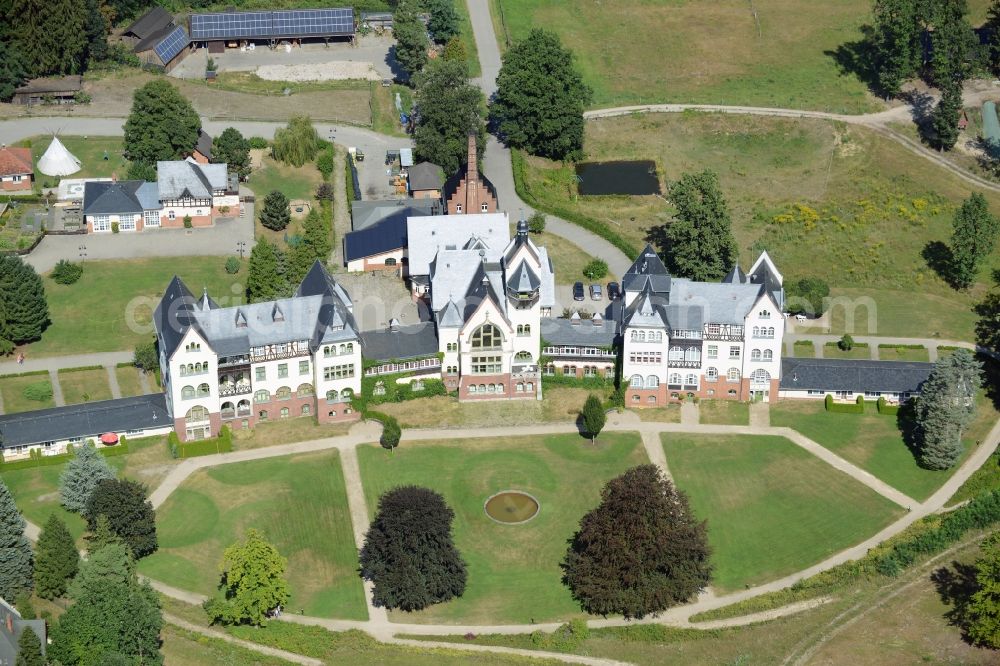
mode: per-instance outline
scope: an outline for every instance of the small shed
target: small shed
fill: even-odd
[[[390,12],[360,12],[359,24],[365,26],[365,25],[372,29],[392,29],[393,25],[393,14]]]
[[[408,186],[411,197],[418,198],[440,199],[444,182],[442,169],[437,165],[427,162],[420,162],[407,170]]]
[[[68,75],[60,77],[49,77],[32,79],[22,86],[15,89],[14,95],[12,100],[14,104],[29,105],[38,104],[44,101],[59,104],[73,103],[77,94],[82,90],[82,75]]]
[[[408,148],[401,148],[399,152],[400,160],[400,164],[401,168],[408,168],[414,166],[412,149]]]
[[[192,152],[192,156],[196,162],[203,164],[210,163],[212,156],[211,151],[213,142],[213,138],[200,128],[197,142]]]

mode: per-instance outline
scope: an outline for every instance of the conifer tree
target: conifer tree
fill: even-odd
[[[87,9],[85,0],[10,0],[9,16],[22,53],[32,76],[80,73],[84,69],[87,43],[86,29]]]
[[[24,61],[24,57],[17,42],[10,38],[0,34],[0,102],[10,102],[16,88],[22,85],[28,75],[27,65]]]
[[[260,221],[263,226],[274,231],[280,231],[285,229],[290,222],[290,218],[289,200],[282,192],[275,190],[267,194],[263,202],[263,206],[259,215]]]
[[[87,42],[86,53],[86,59],[93,61],[102,61],[107,59],[109,49],[108,44],[108,38],[109,26],[106,16],[102,13],[99,0],[85,0],[86,12],[85,30]]]
[[[581,412],[581,418],[585,431],[591,438],[593,444],[606,423],[606,415],[603,407],[597,396],[590,394],[587,398]]]
[[[26,523],[17,508],[12,495],[4,482],[0,478],[0,598],[14,600],[20,593],[30,591],[33,586],[33,555],[31,546],[24,532]]]
[[[260,238],[253,247],[249,258],[247,282],[247,296],[249,301],[253,303],[273,300],[286,296],[287,286],[283,268],[278,265],[284,262],[279,249],[265,238]]]
[[[46,666],[46,661],[42,653],[42,647],[40,638],[31,627],[25,627],[18,641],[18,651],[15,666]]]
[[[35,585],[38,596],[49,600],[65,595],[69,581],[76,575],[79,565],[79,555],[72,537],[65,524],[56,514],[51,514],[38,539],[35,566]]]
[[[952,279],[955,285],[961,288],[967,288],[972,285],[982,264],[992,252],[996,244],[997,235],[1000,228],[997,218],[990,213],[987,201],[981,193],[973,193],[962,205],[956,213],[953,222],[953,233],[950,246],[952,256],[951,263]]]
[[[461,20],[455,6],[456,0],[425,0],[425,6],[430,15],[428,28],[434,39],[439,44],[444,44],[460,33]]]
[[[42,281],[32,266],[26,263],[18,255],[0,255],[0,339],[16,344],[37,340],[49,322],[49,312]]]
[[[957,142],[960,131],[958,125],[962,108],[962,89],[960,83],[949,82],[944,85],[941,98],[932,113],[932,126],[934,131],[936,144],[939,150],[951,150]]]
[[[977,589],[961,610],[968,635],[975,643],[993,648],[1000,648],[1000,534],[994,534],[983,543],[983,556],[975,562]]]
[[[916,73],[920,63],[922,51],[920,40],[922,28],[915,0],[875,0],[873,6],[873,25],[872,44],[873,64],[881,91],[889,97],[899,94],[902,84]]]
[[[952,467],[961,456],[964,448],[961,438],[964,430],[971,424],[976,412],[976,395],[982,384],[982,364],[967,350],[961,349],[937,361],[927,380],[923,384],[915,409],[920,464],[929,469],[943,470]]]
[[[69,462],[60,477],[60,491],[62,504],[67,510],[79,513],[83,513],[91,494],[101,480],[115,478],[115,474],[104,457],[91,444],[86,444],[76,449],[75,455]]]

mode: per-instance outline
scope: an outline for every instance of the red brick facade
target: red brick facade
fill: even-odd
[[[491,213],[496,213],[498,209],[497,200],[478,173],[476,138],[474,134],[470,134],[468,140],[468,148],[466,174],[460,181],[445,203],[448,215]]]
[[[701,375],[698,390],[671,389],[667,384],[662,384],[658,387],[649,389],[627,387],[626,392],[626,406],[635,408],[663,406],[672,402],[677,403],[687,398],[689,394],[699,399],[714,399],[748,401],[752,400],[752,392],[749,378],[743,378],[739,381],[731,382],[721,378],[713,382],[707,381],[705,377]],[[768,391],[768,399],[772,401],[778,401],[779,379],[771,379]]]
[[[32,188],[32,177],[30,174],[22,176],[20,182],[14,182],[12,178],[10,179],[6,178],[0,179],[0,190],[7,191],[30,191]]]
[[[219,412],[209,414],[209,425],[210,431],[205,438],[218,436],[222,424],[228,425],[233,432],[248,429],[252,429],[259,423],[301,417],[315,417],[319,424],[355,422],[360,419],[360,413],[353,409],[350,402],[328,404],[325,399],[319,399],[315,396],[298,397],[294,393],[291,398],[286,400],[273,399],[266,403],[257,403],[253,405],[249,415],[235,415],[231,418],[223,419]],[[188,441],[186,419],[182,416],[174,419],[174,427],[180,441],[184,442]],[[267,418],[260,418],[260,412],[266,412]],[[282,409],[288,409],[287,416],[282,416]],[[307,413],[302,412],[304,405],[308,408]],[[247,421],[247,428],[243,427],[243,421]],[[232,399],[234,404],[239,401]]]

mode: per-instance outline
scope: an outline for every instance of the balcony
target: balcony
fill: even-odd
[[[514,364],[511,369],[511,374],[513,378],[536,378],[540,377],[540,370],[538,364],[528,364],[520,365]]]
[[[293,345],[289,345],[290,349],[279,350],[256,349],[251,351],[250,358],[251,362],[256,362],[285,359],[298,357],[309,356],[308,346],[301,350],[297,349]]]
[[[250,355],[239,355],[241,356],[225,357],[220,357],[218,360],[218,368],[231,368],[239,366],[250,366]]]
[[[672,360],[668,360],[668,367],[673,368],[701,368],[701,360],[674,360],[670,359]]]
[[[253,391],[250,382],[237,382],[235,383],[220,383],[219,388],[219,393],[220,397],[225,397],[249,394]]]

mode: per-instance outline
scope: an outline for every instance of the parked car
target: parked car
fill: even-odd
[[[603,298],[602,289],[601,285],[597,284],[592,284],[590,287],[590,295],[592,300],[597,301],[601,301]]]
[[[585,293],[584,286],[582,282],[579,281],[574,284],[573,289],[573,297],[575,301],[581,301],[585,300]]]
[[[609,299],[613,300],[617,298],[621,295],[619,283],[612,281],[607,284],[607,294]]]

